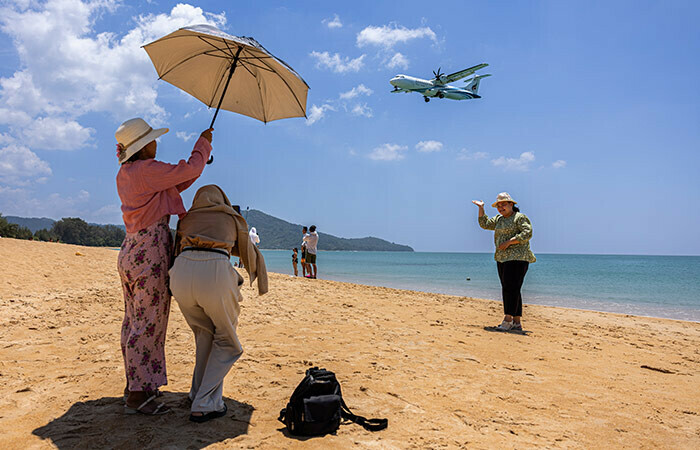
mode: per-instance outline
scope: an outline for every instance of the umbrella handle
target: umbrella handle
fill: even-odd
[[[214,123],[216,119],[222,103],[225,94],[238,62],[239,56],[243,48],[244,47],[240,46],[237,51],[232,62],[227,79],[220,98],[214,115],[211,123],[210,128],[213,128]],[[212,164],[214,158],[211,155],[206,164]]]

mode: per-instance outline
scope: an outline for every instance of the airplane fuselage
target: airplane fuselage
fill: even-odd
[[[425,97],[432,97],[447,98],[457,100],[480,98],[480,96],[468,90],[449,85],[437,83],[436,80],[427,80],[400,74],[390,80],[390,84],[395,87],[395,92],[417,92],[421,94]]]

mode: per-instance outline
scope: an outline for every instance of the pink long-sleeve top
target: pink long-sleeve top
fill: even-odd
[[[116,178],[118,194],[122,203],[123,220],[128,233],[132,233],[147,227],[167,215],[177,214],[181,219],[186,212],[180,193],[192,185],[201,174],[212,149],[211,144],[201,136],[196,143],[188,160],[180,160],[178,164],[171,164],[158,161],[154,159],[142,160],[122,164]]]

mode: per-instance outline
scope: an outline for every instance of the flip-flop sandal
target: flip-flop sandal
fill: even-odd
[[[124,389],[123,398],[124,402],[126,402],[128,398],[130,392],[127,387]],[[156,397],[159,397],[163,395],[163,393],[157,389],[156,389],[155,393]]]
[[[157,398],[157,395],[152,395],[137,408],[133,408],[126,405],[124,406],[124,410],[125,414],[135,414],[140,413],[146,415],[161,415],[170,412],[170,409],[163,402],[157,405],[155,410],[151,411],[144,411],[143,408],[148,404]]]
[[[200,423],[206,422],[213,419],[225,416],[227,412],[227,407],[225,404],[222,411],[214,411],[201,415],[203,416],[198,416],[190,415],[189,420],[193,422]]]

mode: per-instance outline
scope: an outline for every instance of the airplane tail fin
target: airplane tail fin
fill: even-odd
[[[470,91],[477,95],[478,91],[479,85],[481,79],[492,75],[490,74],[485,74],[483,75],[476,75],[472,78],[466,81],[467,85],[466,84],[465,89]]]

